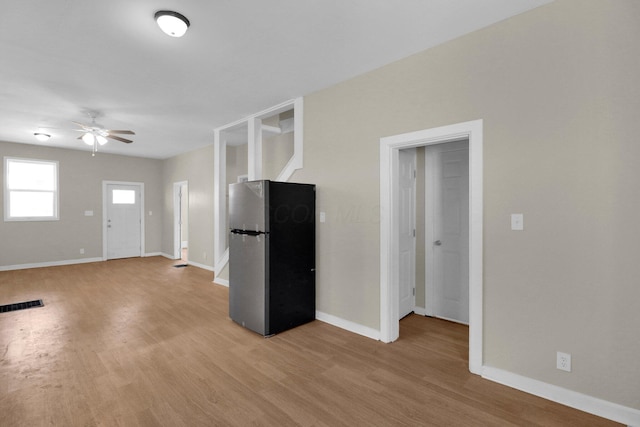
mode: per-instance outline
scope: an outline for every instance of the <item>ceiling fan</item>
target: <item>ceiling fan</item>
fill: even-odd
[[[74,130],[84,133],[76,139],[82,140],[87,145],[93,146],[93,151],[92,155],[94,156],[97,151],[98,145],[103,145],[108,142],[107,138],[108,138],[129,144],[134,141],[122,137],[115,134],[126,135],[135,135],[135,132],[128,130],[115,130],[105,129],[102,125],[95,123],[95,116],[91,115],[92,123],[89,125],[73,121],[71,122],[80,127],[79,129]]]

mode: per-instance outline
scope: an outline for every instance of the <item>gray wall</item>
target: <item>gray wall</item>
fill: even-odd
[[[46,263],[102,257],[102,181],[144,182],[145,186],[145,253],[157,253],[161,251],[162,203],[162,162],[157,160],[98,153],[94,158],[90,152],[45,147],[32,145],[0,142],[0,160],[7,156],[59,161],[59,205],[60,217],[58,221],[0,222],[0,266],[6,266],[36,263]],[[4,180],[4,161],[1,162],[0,173]],[[84,216],[85,210],[93,210],[94,216]],[[86,251],[80,255],[81,247]],[[149,216],[149,210],[154,214]]]
[[[639,171],[640,97],[640,2],[632,1],[559,1],[305,97],[305,166],[291,180],[318,184],[318,210],[327,212],[327,223],[318,224],[317,277],[317,306],[320,311],[376,329],[379,325],[379,141],[381,137],[483,118],[484,122],[484,360],[487,365],[621,404],[640,409],[639,269],[637,212],[640,208]],[[555,369],[556,350],[573,354],[573,371],[569,374]],[[525,232],[510,232],[509,214],[524,212]]]

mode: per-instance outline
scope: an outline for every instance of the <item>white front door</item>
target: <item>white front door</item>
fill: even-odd
[[[141,240],[141,193],[139,185],[119,184],[107,184],[106,187],[106,223],[107,259],[113,259],[133,257],[138,257],[142,255]]]
[[[415,182],[416,160],[416,148],[399,150],[400,189],[399,198],[400,223],[399,227],[400,233],[399,260],[400,264],[399,299],[399,319],[414,311],[415,303],[415,256],[416,252],[415,243]]]
[[[427,278],[426,314],[466,324],[469,322],[469,153],[467,140],[425,147],[426,178],[426,207],[427,217],[426,230]]]

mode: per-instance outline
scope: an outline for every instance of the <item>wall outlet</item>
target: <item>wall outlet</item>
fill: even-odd
[[[571,356],[570,354],[561,352],[557,352],[557,369],[562,370],[569,372],[571,372]]]
[[[207,259],[207,253],[205,252],[203,252],[203,259]]]
[[[84,254],[85,252],[84,248],[80,248],[80,254]]]

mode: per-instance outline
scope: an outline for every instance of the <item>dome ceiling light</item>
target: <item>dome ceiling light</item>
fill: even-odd
[[[41,132],[38,132],[34,133],[34,135],[39,141],[44,142],[48,140],[51,136],[50,134],[40,133]]]
[[[183,15],[177,12],[173,11],[162,10],[155,13],[155,20],[163,32],[172,37],[182,37],[186,32],[190,25],[189,20]]]

